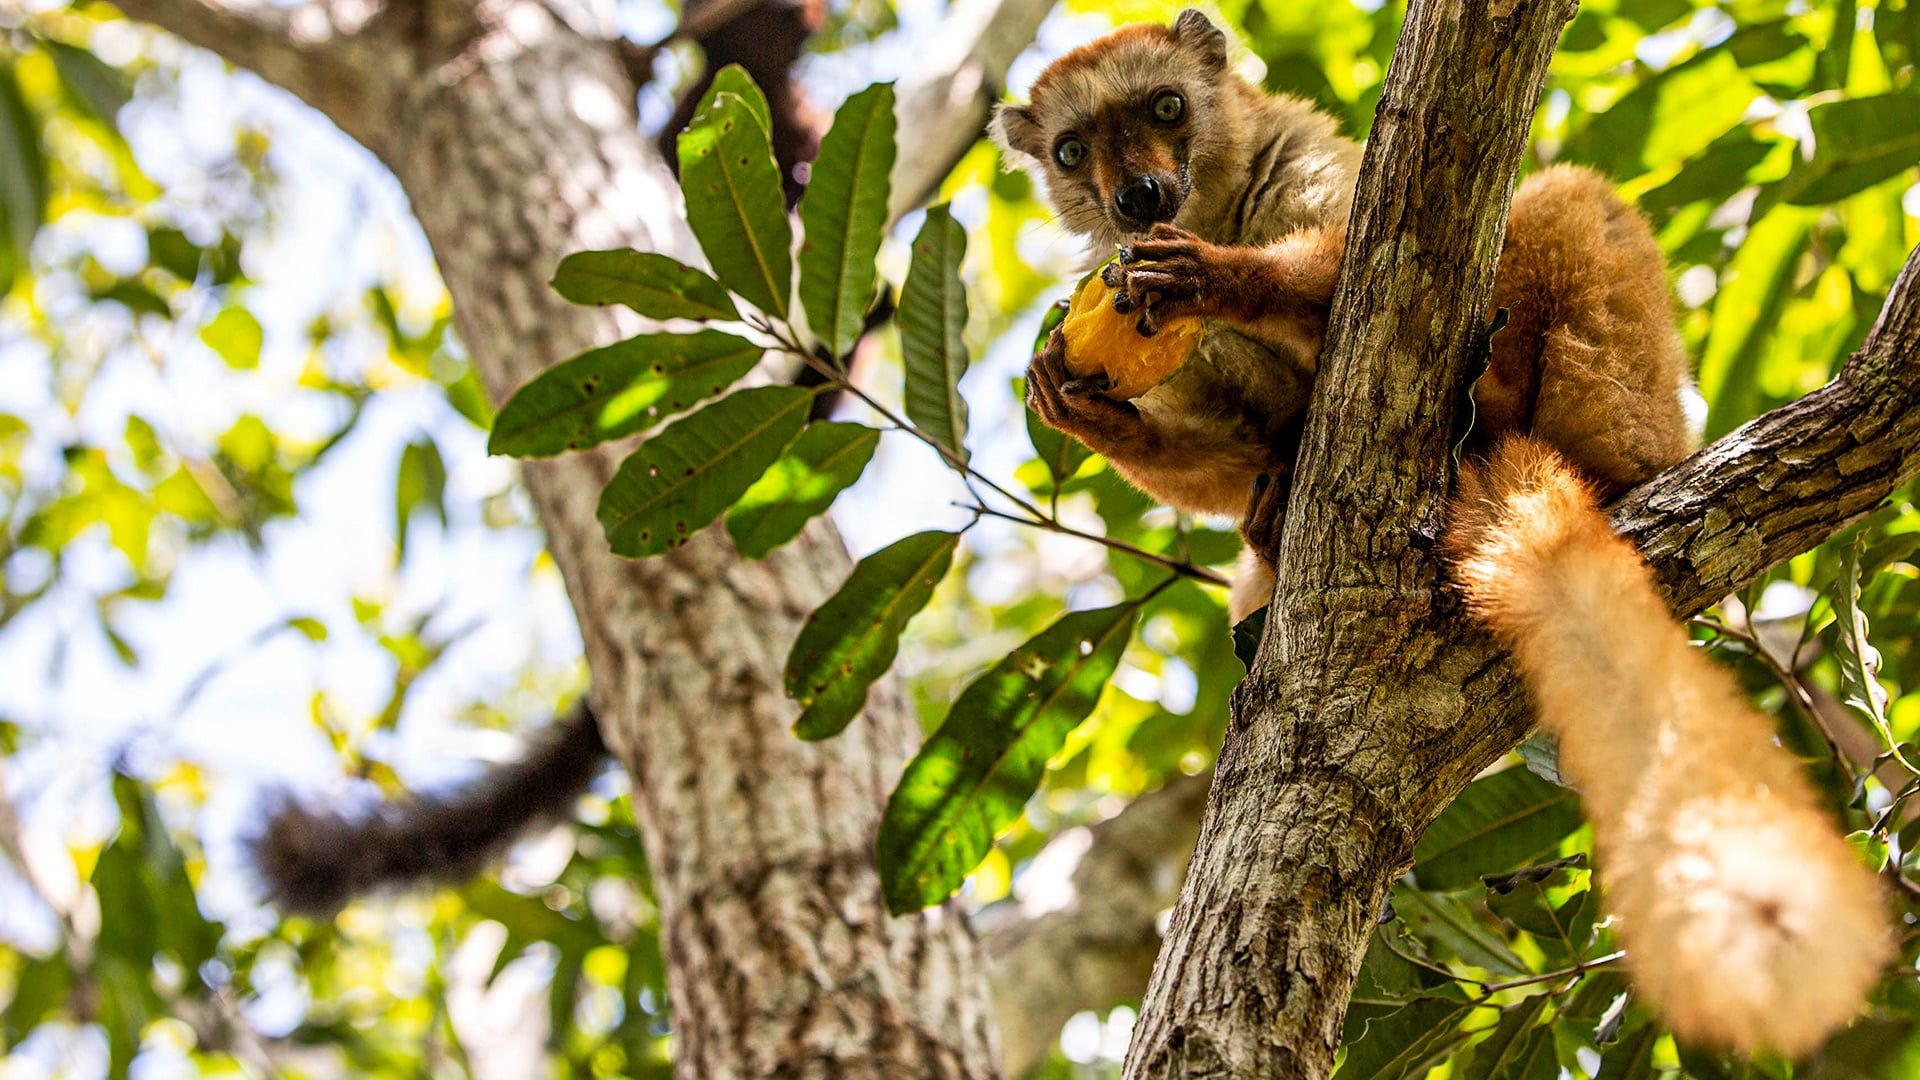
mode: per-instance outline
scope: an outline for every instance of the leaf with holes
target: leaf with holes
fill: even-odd
[[[962,462],[968,458],[964,445],[968,410],[957,386],[969,363],[962,336],[967,322],[967,301],[959,273],[966,246],[966,232],[943,205],[930,209],[913,245],[912,261],[902,290],[899,316],[905,371],[905,407],[908,419]]]
[[[549,456],[637,433],[659,421],[723,390],[755,367],[762,349],[738,337],[714,331],[645,335],[586,352],[548,369],[519,389],[495,417],[488,447],[490,453],[527,457]]]
[[[879,430],[856,423],[819,421],[810,425],[797,442],[750,488],[728,514],[726,527],[741,555],[758,559],[795,537],[810,519],[828,509],[840,492],[857,480],[870,460],[879,442]]]
[[[555,272],[551,287],[571,303],[587,305],[621,304],[650,319],[736,320],[739,315],[726,289],[706,273],[658,253],[616,249],[577,252],[564,258]]]
[[[671,424],[627,458],[601,494],[597,514],[614,552],[631,558],[655,555],[679,546],[725,511],[750,487],[799,435],[812,401],[812,393],[798,387],[772,386],[739,391]]]
[[[793,727],[799,737],[815,741],[840,733],[864,705],[869,688],[893,663],[900,635],[909,621],[924,607],[949,568],[960,537],[957,533],[934,530],[911,535],[861,560],[834,596],[811,615],[799,634],[790,653],[785,673],[787,693],[805,710]]]
[[[813,334],[837,358],[850,352],[864,329],[864,313],[875,288],[876,261],[885,227],[889,192],[889,176],[896,154],[893,85],[880,82],[853,96],[840,108],[828,133],[822,139],[798,213],[804,230],[799,257],[799,295]]]
[[[963,689],[943,723],[907,767],[886,808],[878,837],[878,865],[888,906],[895,914],[923,908],[950,896],[987,853],[997,834],[1017,819],[1070,731],[1091,712],[1128,643],[1140,603],[1129,602],[1111,607],[1067,614]]]
[[[688,221],[719,281],[757,307],[782,321],[788,317],[791,282],[791,227],[786,211],[780,176],[765,126],[745,99],[729,92],[715,93],[711,107],[679,136],[678,148]]]
[[[695,112],[696,122],[711,113],[719,94],[729,93],[741,99],[763,130],[771,131],[771,116],[769,104],[764,94],[741,64],[732,62],[722,67],[714,76]]]
[[[1417,843],[1415,875],[1424,889],[1455,889],[1477,884],[1480,875],[1501,873],[1533,862],[1556,849],[1563,838],[1581,823],[1575,792],[1549,783],[1526,769],[1511,768],[1471,783]]]

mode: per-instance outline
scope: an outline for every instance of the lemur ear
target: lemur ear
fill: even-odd
[[[994,142],[1001,148],[1010,168],[1019,163],[1011,159],[1017,154],[1040,161],[1045,159],[1043,133],[1029,108],[1005,102],[995,105],[989,124],[989,132]]]
[[[1173,23],[1172,32],[1174,40],[1196,51],[1216,70],[1226,66],[1228,42],[1225,33],[1216,26],[1198,9],[1189,8],[1182,11]]]

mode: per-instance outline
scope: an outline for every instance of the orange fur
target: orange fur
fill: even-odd
[[[1765,1047],[1790,1055],[1805,1054],[1858,1011],[1889,952],[1879,885],[1832,828],[1792,759],[1772,743],[1769,723],[1747,705],[1734,679],[1699,653],[1669,615],[1635,549],[1612,532],[1592,493],[1554,450],[1534,439],[1512,438],[1464,476],[1449,539],[1457,558],[1455,574],[1473,610],[1509,647],[1536,701],[1541,725],[1558,736],[1562,769],[1579,788],[1593,827],[1609,900],[1636,984],[1683,1040],[1749,1052]]]

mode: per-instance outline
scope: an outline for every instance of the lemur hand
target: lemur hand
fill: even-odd
[[[1034,357],[1027,372],[1027,406],[1050,427],[1075,437],[1097,452],[1110,455],[1114,447],[1136,440],[1145,433],[1145,425],[1133,403],[1106,396],[1107,381],[1104,377],[1072,378],[1065,368],[1066,343],[1062,331],[1056,327],[1042,351]]]
[[[1146,238],[1121,248],[1118,260],[1105,266],[1101,278],[1109,287],[1119,290],[1113,298],[1114,309],[1124,314],[1139,311],[1137,328],[1143,336],[1152,336],[1166,319],[1185,315],[1214,316],[1220,300],[1232,285],[1227,261],[1221,257],[1222,248],[1177,227],[1163,223],[1154,225]]]

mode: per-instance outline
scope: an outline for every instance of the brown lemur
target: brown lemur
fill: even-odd
[[[1727,674],[1699,656],[1669,615],[1636,551],[1611,532],[1598,502],[1647,479],[1697,446],[1682,402],[1692,389],[1660,251],[1645,221],[1594,172],[1556,166],[1533,174],[1516,191],[1490,309],[1509,312],[1473,393],[1478,413],[1450,523],[1451,570],[1471,609],[1511,649],[1592,819],[1609,901],[1637,983],[1682,1038],[1738,1048],[1804,1052],[1859,1009],[1886,953],[1886,930],[1877,885],[1826,821],[1803,779]],[[1061,223],[1089,240],[1096,258],[1120,247],[1102,275],[1143,336],[1179,315],[1207,320],[1195,353],[1155,388],[1130,401],[1108,396],[1105,378],[1068,376],[1066,338],[1057,330],[1028,368],[1028,406],[1048,425],[1079,439],[1151,496],[1190,512],[1239,517],[1250,552],[1229,602],[1235,621],[1268,602],[1289,480],[1342,254],[1361,150],[1308,102],[1259,90],[1230,67],[1226,35],[1192,9],[1167,25],[1129,25],[1054,61],[1033,84],[1029,105],[1000,105],[989,127],[1010,163],[1041,178]]]

